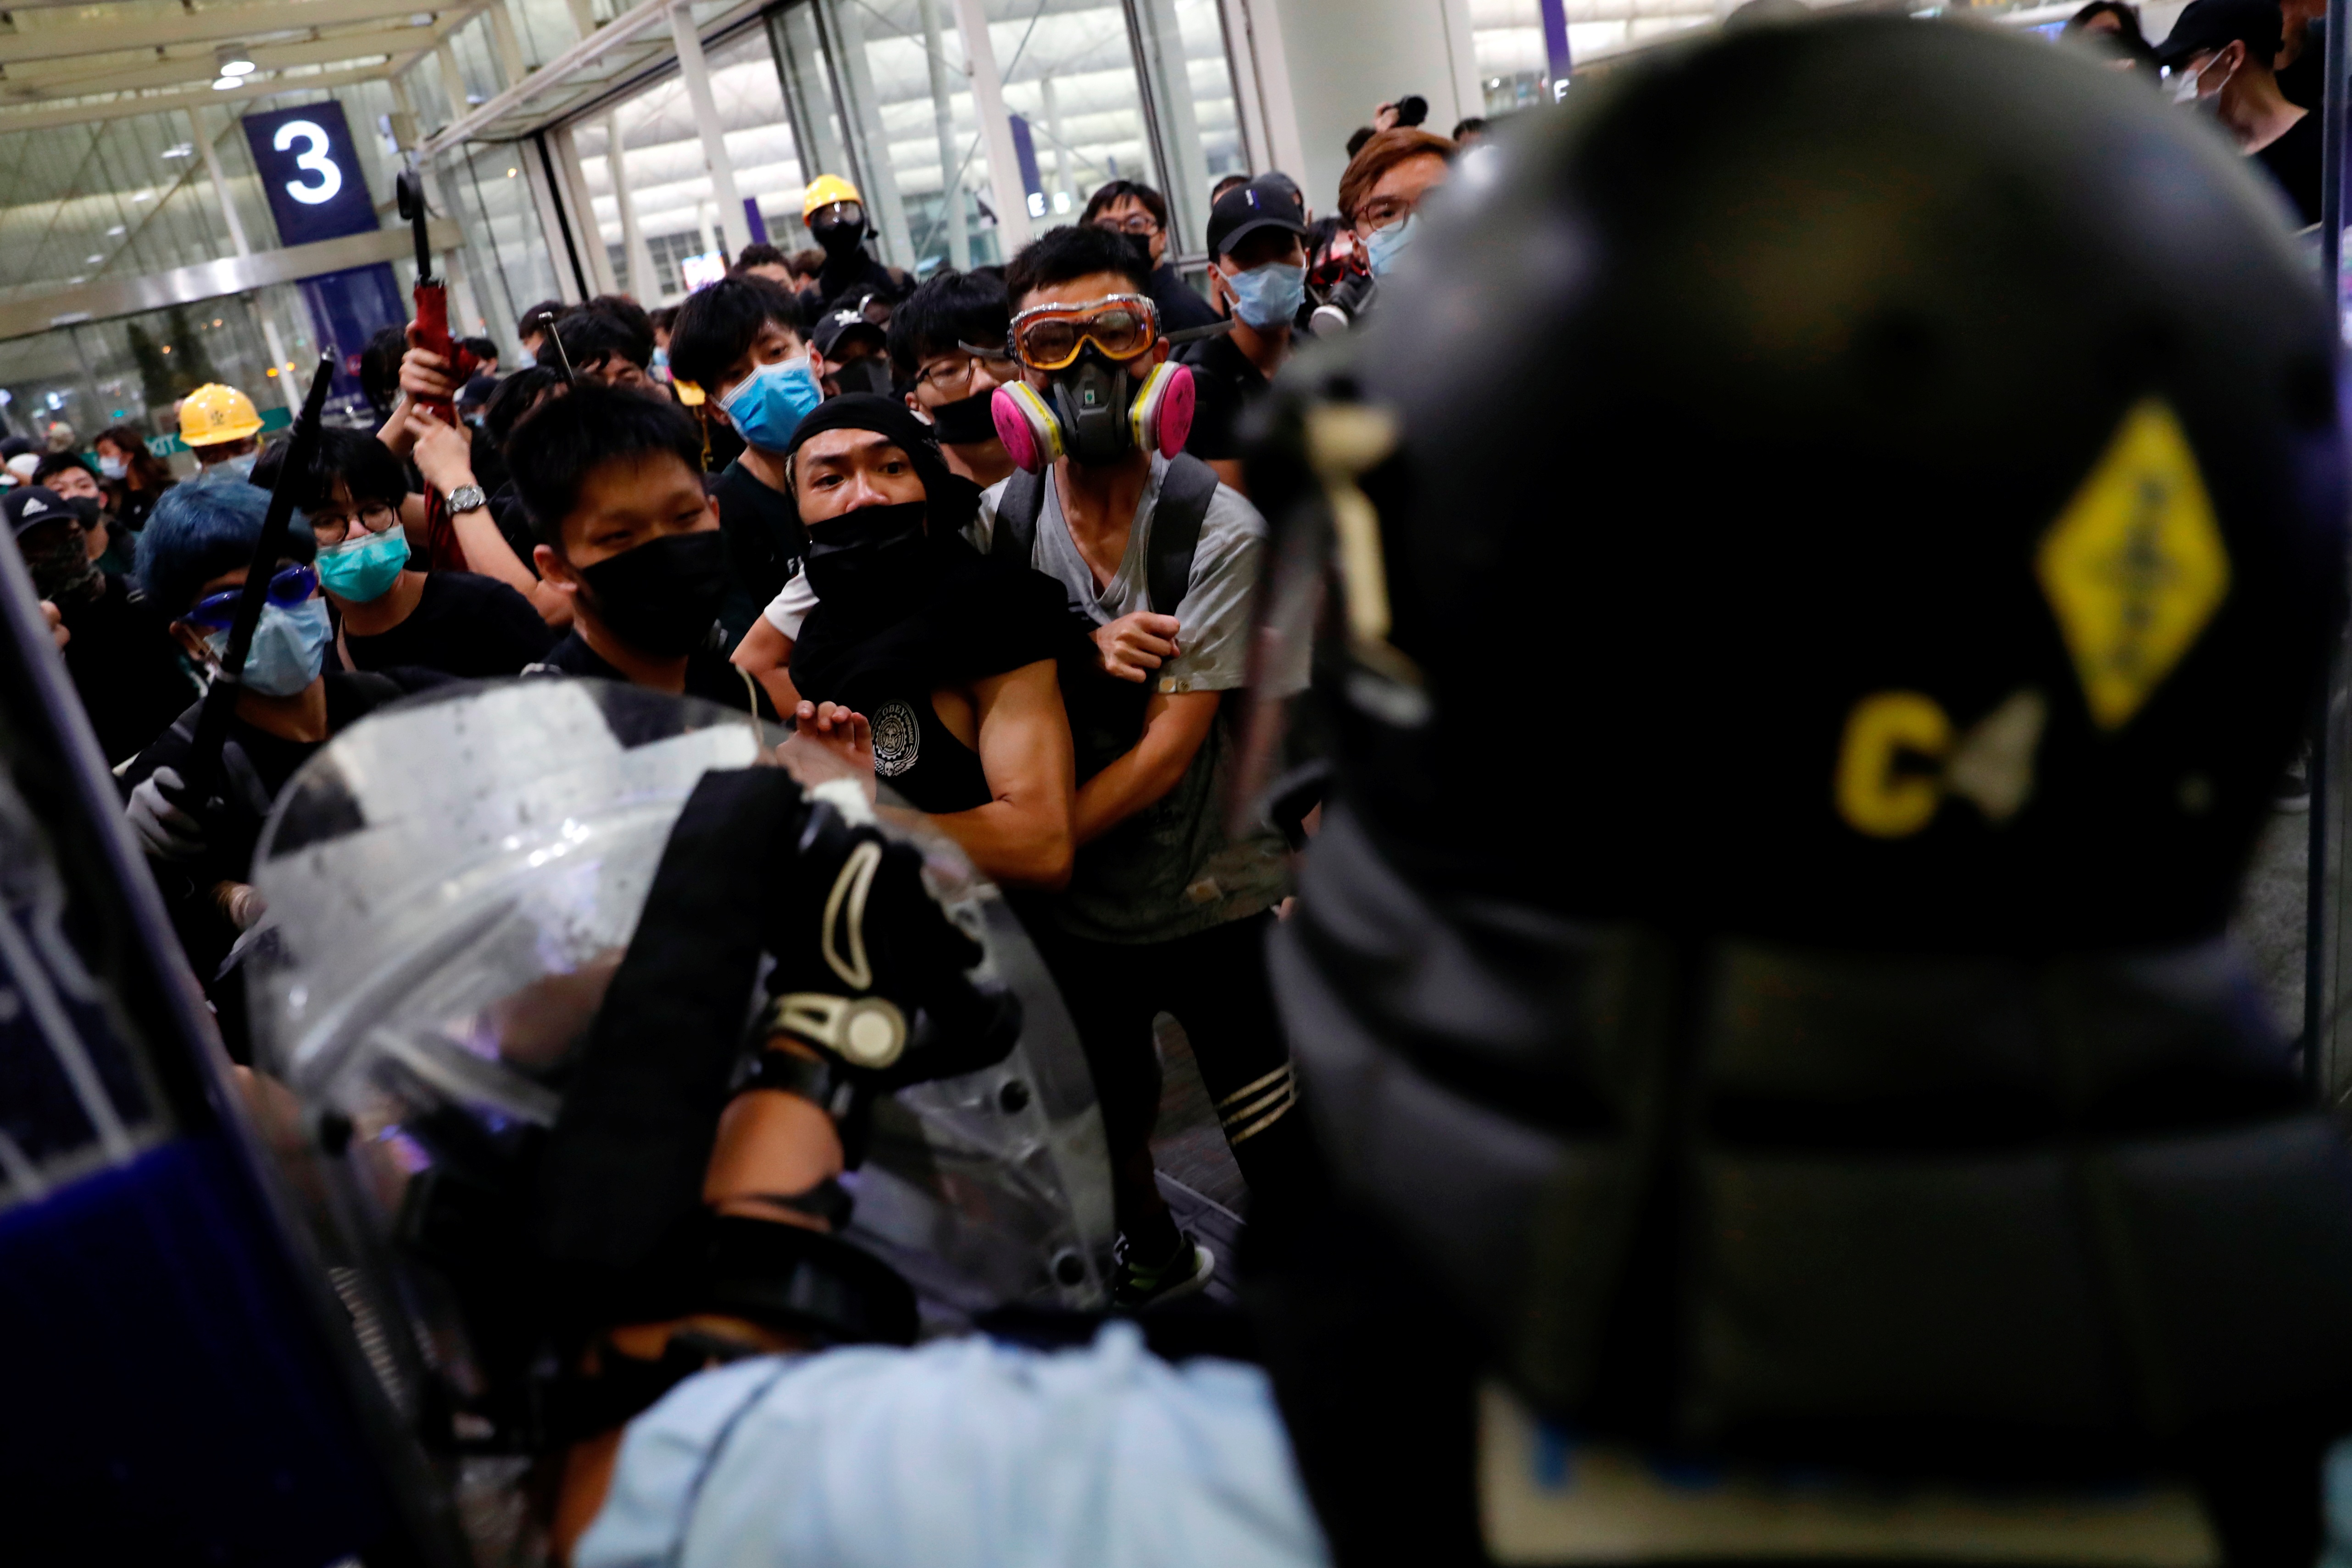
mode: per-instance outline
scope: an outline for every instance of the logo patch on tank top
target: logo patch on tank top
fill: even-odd
[[[919,762],[920,739],[918,720],[908,703],[896,700],[882,706],[870,721],[875,773],[885,778],[900,776]]]

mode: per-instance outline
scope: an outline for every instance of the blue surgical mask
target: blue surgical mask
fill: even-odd
[[[808,357],[804,355],[760,366],[719,400],[719,406],[746,443],[775,454],[786,451],[799,422],[823,400],[823,393],[810,369]]]
[[[1305,267],[1276,262],[1224,276],[1224,281],[1234,296],[1234,314],[1244,323],[1261,331],[1291,326],[1305,300]]]
[[[351,603],[369,603],[382,596],[397,580],[409,560],[409,545],[404,531],[396,525],[381,533],[360,532],[338,545],[319,550],[315,564],[325,589]]]
[[[1371,234],[1365,242],[1370,269],[1374,277],[1384,277],[1393,268],[1397,261],[1417,233],[1418,212],[1408,215],[1402,219]]]
[[[669,359],[666,346],[656,346],[651,356],[650,367],[656,369],[667,370]]]
[[[288,697],[302,691],[322,671],[325,648],[332,635],[326,605],[315,596],[289,609],[274,605],[265,605],[249,648],[242,677],[242,686],[263,696]],[[216,659],[226,658],[230,632],[226,628],[210,633],[205,640]]]
[[[258,454],[249,453],[204,468],[203,477],[215,482],[234,481],[249,482]]]
[[[102,476],[109,480],[120,481],[127,476],[128,462],[121,457],[101,455],[99,459],[99,468]]]

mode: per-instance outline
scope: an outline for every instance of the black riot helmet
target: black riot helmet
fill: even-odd
[[[2210,129],[2068,52],[1969,26],[1870,16],[1741,32],[1610,73],[1459,169],[1364,331],[1307,351],[1279,380],[1250,480],[1274,527],[1258,648],[1262,686],[1307,643],[1334,788],[1272,963],[1329,1191],[1261,1288],[1262,1326],[1304,1470],[1341,1560],[1440,1559],[1503,1508],[1472,1498],[1475,1378],[1493,1375],[1528,1407],[1646,1451],[2018,1479],[2169,1466],[2200,1480],[2233,1551],[2250,1517],[2312,1530],[2316,1437],[2352,1425],[2352,1165],[2219,932],[2273,782],[2308,710],[2340,606],[2347,476],[2332,321],[2275,195]],[[2223,1505],[2228,1433],[2257,1433],[2284,1507]],[[1737,1558],[1757,1543],[1734,1533],[1617,1553]]]
[[[1412,304],[1297,369],[1295,408],[1361,405],[1395,430],[1350,460],[1377,512],[1390,626],[1344,714],[1339,761],[1368,826],[1400,860],[1451,885],[1505,884],[1570,913],[1644,913],[1869,944],[2078,945],[2181,937],[2215,929],[2319,670],[2315,653],[2338,611],[2344,479],[2330,316],[2263,179],[2219,139],[2069,58],[1977,32],[1875,22],[1740,37],[1578,91],[1573,108],[1464,173],[1417,251]],[[1513,802],[1510,843],[1458,831]]]

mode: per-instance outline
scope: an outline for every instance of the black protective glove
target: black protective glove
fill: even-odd
[[[862,1090],[885,1093],[909,1084],[971,1072],[1003,1059],[1018,1037],[1021,1016],[1017,1000],[1003,988],[977,986],[966,974],[984,955],[980,944],[956,926],[923,885],[921,854],[910,846],[889,841],[870,823],[853,825],[828,801],[814,802],[797,847],[793,891],[776,910],[766,945],[776,961],[767,983],[772,1001],[754,1027],[759,1038],[783,1033],[824,1054]]]

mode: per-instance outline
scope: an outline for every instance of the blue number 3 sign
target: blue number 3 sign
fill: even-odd
[[[243,121],[255,163],[283,245],[294,246],[373,230],[380,226],[341,106],[332,100],[246,117]]]

